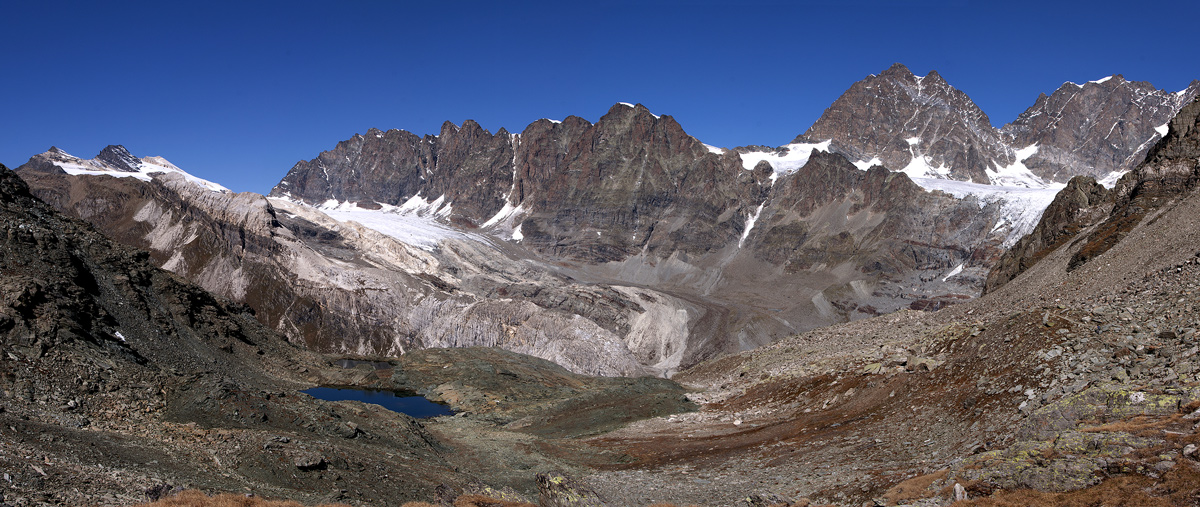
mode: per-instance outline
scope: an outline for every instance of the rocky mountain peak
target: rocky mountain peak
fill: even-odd
[[[890,170],[903,170],[911,176],[929,176],[989,183],[987,171],[1011,164],[1011,151],[1002,143],[987,117],[967,95],[951,86],[934,71],[923,77],[917,77],[902,64],[895,64],[878,75],[872,75],[856,83],[832,104],[817,121],[792,143],[833,140],[833,149],[853,160],[868,161],[877,158]]]
[[[108,145],[94,158],[105,163],[115,170],[127,172],[137,172],[141,165],[141,161],[133,155],[122,145]]]
[[[880,76],[904,78],[905,77],[915,77],[915,75],[902,63],[897,62],[892,64],[889,68],[880,73]]]

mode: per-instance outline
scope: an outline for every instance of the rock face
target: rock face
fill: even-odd
[[[1037,146],[1037,151],[1023,162],[1036,175],[1050,181],[1065,181],[1076,174],[1101,179],[1115,172],[1126,172],[1143,160],[1147,149],[1165,135],[1167,123],[1200,93],[1200,81],[1195,81],[1186,89],[1173,93],[1157,89],[1151,83],[1126,81],[1120,74],[1079,85],[1068,81],[1049,96],[1042,94],[1031,107],[1001,129],[1008,143],[1017,148]]]
[[[963,92],[951,86],[935,70],[924,76],[916,76],[904,65],[897,63],[883,72],[855,83],[825,111],[823,115],[793,143],[833,140],[834,146],[852,160],[870,160],[877,158],[885,167],[917,176],[943,177],[986,184],[990,181],[987,171],[1012,164],[1015,159],[1012,150],[1005,144],[985,113]]]
[[[446,123],[438,136],[419,137],[405,131],[371,131],[365,136],[358,135],[310,161],[298,163],[271,192],[271,196],[292,198],[314,205],[328,200],[399,205],[417,196],[449,203],[449,221],[468,227],[492,223],[501,211],[521,207],[520,227],[526,242],[557,257],[592,263],[620,261],[641,251],[680,250],[696,255],[721,246],[738,236],[753,209],[748,207],[762,191],[762,174],[740,172],[736,156],[720,156],[689,135],[669,116],[654,116],[643,106],[617,104],[595,124],[574,116],[559,123],[541,119],[516,136],[503,130],[492,135],[470,120],[459,127]],[[656,230],[662,223],[692,222],[687,235],[680,234],[677,227]]]
[[[954,293],[966,298],[978,291],[985,267],[998,253],[1002,238],[993,233],[999,217],[997,206],[926,192],[903,176],[892,177],[883,169],[859,170],[840,156],[817,153],[795,172],[778,172],[768,163],[746,169],[740,152],[710,148],[691,137],[670,117],[654,115],[642,105],[617,104],[595,124],[572,116],[560,122],[538,120],[516,135],[480,133],[475,123],[444,127],[440,136],[421,138],[399,131],[356,136],[311,161],[298,163],[271,194],[309,205],[353,201],[364,207],[424,205],[461,229],[505,238],[573,279],[654,288],[691,304],[681,324],[688,339],[680,364],[687,365],[722,352],[760,345],[789,332],[909,306],[913,300]],[[644,363],[656,363],[681,352],[678,346],[644,345],[626,338]],[[453,161],[439,154],[449,146],[461,147]],[[438,183],[443,180],[478,182],[462,188]],[[763,291],[772,278],[787,288]],[[955,268],[968,270],[953,281],[948,274]],[[409,143],[397,149],[389,139]],[[504,182],[485,192],[488,182]],[[497,173],[485,178],[480,167]],[[735,339],[717,337],[734,331]]]

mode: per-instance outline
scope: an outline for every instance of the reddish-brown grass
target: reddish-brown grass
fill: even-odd
[[[531,503],[503,500],[481,495],[461,495],[454,500],[454,507],[536,507],[536,505]]]
[[[945,478],[948,474],[948,470],[942,470],[931,474],[918,476],[901,482],[888,490],[883,495],[887,505],[896,505],[911,500],[932,496],[934,493],[929,490],[934,482]]]
[[[247,497],[243,495],[225,493],[209,496],[198,490],[186,490],[177,494],[164,498],[152,503],[143,504],[139,507],[305,507],[300,503],[288,500],[269,500],[258,497]],[[350,507],[345,504],[324,504],[317,507]]]

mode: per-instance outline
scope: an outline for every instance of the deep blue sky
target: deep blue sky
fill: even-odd
[[[860,1],[766,2],[671,1],[403,2],[82,2],[78,3],[6,2],[0,7],[1,49],[0,162],[13,168],[52,145],[88,159],[108,144],[123,144],[137,156],[160,155],[192,173],[239,191],[267,192],[294,164],[372,127],[436,134],[442,122],[474,119],[488,129],[519,131],[535,119],[577,115],[594,122],[617,101],[644,103],[655,113],[673,115],[689,133],[707,143],[727,147],[751,144],[782,145],[804,131],[851,83],[900,61],[920,75],[935,70],[974,99],[998,126],[1012,120],[1042,93],[1050,93],[1065,81],[1083,82],[1116,73],[1174,91],[1200,77],[1200,55],[1196,42],[1200,2],[1094,2]]]

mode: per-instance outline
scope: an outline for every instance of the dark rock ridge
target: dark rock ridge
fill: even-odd
[[[540,119],[515,136],[503,130],[493,135],[469,119],[460,128],[446,122],[438,136],[419,137],[404,131],[369,131],[366,136],[358,135],[310,161],[297,163],[269,195],[287,197],[318,205],[328,200],[398,205],[418,195],[430,202],[442,196],[451,206],[451,221],[468,227],[485,223],[506,205],[521,206],[526,213],[520,225],[528,243],[557,256],[593,263],[622,260],[640,251],[677,250],[699,254],[728,243],[741,233],[751,202],[761,202],[765,174],[740,172],[736,155],[717,155],[687,133],[669,116],[655,116],[643,106],[614,105],[595,125],[579,117],[569,117],[561,122]],[[691,221],[686,237],[675,228],[655,230],[663,222]]]
[[[881,277],[900,277],[915,270],[928,269],[936,270],[964,263],[984,263],[1000,253],[994,237],[989,241],[990,226],[997,221],[998,205],[982,206],[974,197],[960,200],[942,193],[927,192],[902,173],[893,173],[878,165],[861,172],[840,155],[817,152],[793,177],[782,179],[772,197],[769,216],[764,210],[761,229],[754,231],[747,243],[752,245],[757,256],[779,265],[789,272],[812,269],[816,265],[848,264],[860,272]]]
[[[110,145],[106,147],[97,155],[96,160],[103,162],[115,170],[127,172],[137,172],[143,162],[131,154],[124,146],[116,145]]]
[[[1160,90],[1145,82],[1129,82],[1119,75],[1083,84],[1066,83],[1049,96],[1042,94],[1030,108],[1000,130],[992,126],[987,116],[961,91],[951,87],[935,70],[920,78],[899,63],[883,72],[858,82],[837,99],[807,131],[793,142],[832,141],[831,150],[845,154],[852,161],[880,160],[888,169],[903,170],[917,158],[913,173],[929,167],[945,171],[931,176],[983,183],[1006,183],[999,174],[988,174],[1006,168],[1019,173],[1018,161],[1036,177],[1046,181],[1065,182],[1077,174],[1105,178],[1115,171],[1127,171],[1139,163],[1147,149],[1162,136],[1159,129],[1200,92],[1200,81],[1194,81],[1187,89],[1173,93]],[[1037,145],[1036,152],[1017,151]]]
[[[751,322],[775,322],[769,332],[739,339],[741,348],[766,342],[782,333],[908,306],[912,301],[942,294],[975,294],[1002,238],[992,232],[999,216],[997,207],[926,192],[904,177],[889,178],[882,168],[864,173],[838,156],[818,155],[796,173],[777,176],[768,162],[744,170],[738,151],[713,150],[688,135],[670,116],[656,116],[642,105],[617,104],[595,124],[573,116],[560,122],[538,120],[516,135],[481,133],[473,122],[422,138],[400,131],[370,131],[293,168],[271,194],[316,205],[332,200],[396,205],[417,197],[437,203],[461,229],[479,226],[487,234],[519,233],[521,246],[574,279],[651,287],[709,308],[707,315],[745,304],[747,291],[754,294]],[[446,185],[442,181],[504,182],[490,191]],[[779,274],[787,277],[788,289],[767,295],[761,288]],[[747,317],[725,316],[714,329],[745,329]],[[439,153],[450,145],[465,147],[453,162]],[[695,350],[734,350],[728,342],[701,346]],[[969,270],[954,281],[944,280],[956,265]],[[688,323],[693,334],[706,316]],[[477,168],[498,172],[485,178]],[[389,139],[410,143],[398,149]],[[456,177],[464,163],[468,176]],[[479,197],[501,195],[500,201]],[[471,142],[459,140],[468,131]]]
[[[1033,105],[1001,130],[1011,146],[1019,148],[1037,144],[1039,151],[1023,162],[1025,166],[1038,175],[1049,180],[1063,181],[1075,174],[1103,178],[1114,172],[1127,172],[1143,160],[1148,149],[1163,136],[1160,130],[1187,104],[1191,103],[1200,92],[1200,81],[1194,81],[1183,91],[1172,93],[1161,90],[1146,82],[1127,81],[1120,74],[1080,85],[1068,82],[1050,95],[1041,94]]]
[[[1079,248],[1073,252],[1068,268],[1075,269],[1107,251],[1147,217],[1155,216],[1192,192],[1200,180],[1200,101],[1195,101],[1183,108],[1169,123],[1168,133],[1149,150],[1144,161],[1122,177],[1111,191],[1098,186],[1092,179],[1077,178],[1055,197],[1055,201],[1043,216],[1033,233],[1021,239],[1016,246],[1005,254],[989,274],[985,290],[989,292],[1010,281],[1049,253],[1065,245]]]

